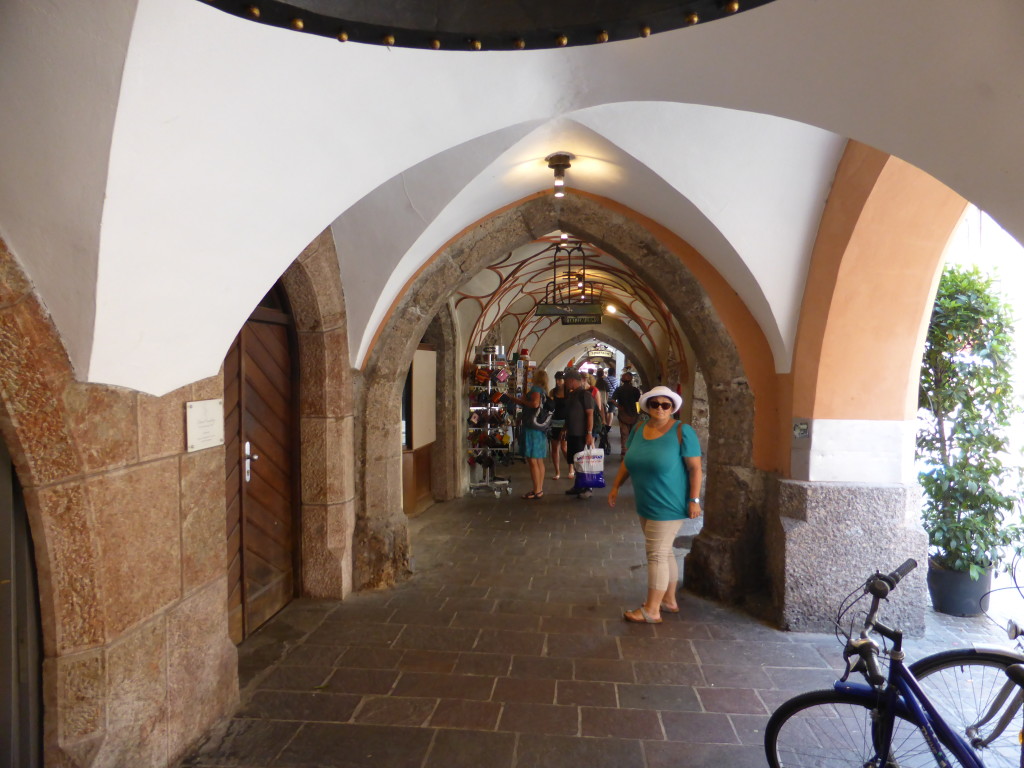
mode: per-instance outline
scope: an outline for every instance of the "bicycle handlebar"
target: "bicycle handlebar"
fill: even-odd
[[[878,644],[869,637],[872,630],[877,628],[882,636],[899,643],[901,634],[878,623],[876,619],[881,600],[886,598],[891,590],[917,566],[917,560],[910,558],[893,571],[886,575],[878,572],[868,579],[865,585],[865,593],[872,595],[872,601],[859,638],[848,642],[844,656],[858,655],[863,662],[863,672],[871,685],[878,686],[885,682],[885,676],[881,671],[877,659],[879,651]]]
[[[917,566],[917,561],[910,557],[896,569],[887,575],[876,573],[875,576],[868,580],[866,591],[878,598],[885,598],[892,589],[907,575]]]

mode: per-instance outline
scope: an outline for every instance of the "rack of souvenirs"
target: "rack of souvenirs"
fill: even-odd
[[[513,444],[512,417],[509,408],[514,402],[508,396],[510,371],[502,346],[477,347],[477,353],[470,368],[468,386],[469,412],[467,419],[468,462],[471,468],[469,491],[474,494],[480,491],[491,492],[499,498],[503,489],[509,495],[512,491],[510,478],[494,475],[497,464],[509,465]]]

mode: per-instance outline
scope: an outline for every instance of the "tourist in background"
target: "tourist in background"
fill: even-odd
[[[577,370],[570,370],[565,373],[566,386],[569,391],[566,401],[566,422],[565,431],[567,460],[571,464],[576,453],[594,444],[593,430],[594,426],[595,401],[588,388],[584,388],[582,376]],[[575,495],[583,500],[591,497],[591,491],[587,488],[580,488],[574,483],[573,487],[565,492],[569,495]]]
[[[610,395],[614,395],[615,391],[619,385],[619,380],[617,377],[615,368],[611,367],[606,371],[605,378],[609,388]]]
[[[617,407],[617,416],[620,434],[620,454],[625,455],[628,438],[639,417],[637,406],[642,393],[633,384],[633,375],[627,370],[622,376],[621,382],[612,397]]]
[[[547,431],[533,427],[535,418],[539,415],[544,405],[548,381],[546,371],[538,370],[534,374],[530,389],[525,398],[512,398],[524,406],[522,430],[523,440],[523,453],[529,468],[533,486],[532,490],[520,497],[527,500],[537,500],[544,496],[543,486],[548,446]]]
[[[551,389],[549,396],[552,409],[552,417],[551,426],[548,434],[550,454],[554,472],[553,479],[560,480],[560,458],[563,451],[566,402],[567,391],[565,387],[564,372],[559,371],[554,374],[555,387]],[[570,469],[569,476],[573,477],[570,460]]]

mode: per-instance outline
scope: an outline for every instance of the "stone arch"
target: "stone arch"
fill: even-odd
[[[814,248],[797,332],[792,378],[792,417],[802,436],[793,440],[788,476],[773,489],[774,508],[766,523],[767,571],[781,626],[821,632],[830,626],[834,608],[846,591],[836,573],[858,574],[866,562],[900,562],[908,556],[927,558],[927,539],[920,525],[920,498],[914,454],[918,381],[922,349],[946,246],[967,204],[958,194],[918,168],[866,145],[850,141],[837,169]],[[889,615],[909,631],[923,631],[926,604],[925,572],[921,567],[901,583],[902,596]],[[847,533],[851,518],[856,520],[856,536]]]
[[[753,464],[754,400],[737,347],[701,282],[683,259],[616,204],[576,192],[561,202],[544,193],[502,210],[460,234],[430,259],[397,299],[370,352],[363,373],[363,402],[378,404],[373,408],[359,408],[358,445],[364,457],[357,485],[361,503],[356,522],[355,582],[361,587],[387,587],[409,571],[409,540],[401,505],[399,440],[394,418],[405,369],[426,326],[455,289],[502,254],[557,229],[568,231],[606,250],[654,287],[689,339],[708,382],[711,438],[708,454],[708,520],[687,561],[687,586],[716,597],[737,601],[744,591],[745,564],[761,560],[748,551],[760,544],[762,483]]]
[[[649,377],[651,372],[655,370],[655,363],[635,338],[632,342],[620,335],[596,330],[588,332],[582,332],[571,338],[561,343],[549,353],[545,357],[539,364],[539,368],[543,369],[548,367],[556,357],[567,349],[590,339],[595,339],[619,349],[626,348],[632,356],[632,360],[643,382],[654,381]]]
[[[280,278],[293,314],[298,341],[299,391],[300,512],[301,588],[303,595],[320,598],[342,598],[352,590],[352,539],[354,523],[354,504],[352,388],[345,301],[333,236],[329,228],[312,241]]]

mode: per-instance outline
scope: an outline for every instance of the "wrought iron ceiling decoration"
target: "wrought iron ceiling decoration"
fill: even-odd
[[[476,347],[498,328],[502,329],[500,339],[509,349],[538,349],[546,335],[556,327],[561,328],[560,317],[536,315],[536,305],[545,295],[546,287],[552,276],[550,260],[555,243],[580,239],[562,232],[540,238],[541,249],[534,251],[510,252],[484,269],[456,294],[455,309],[459,322],[469,329],[464,362],[468,364]],[[664,344],[679,359],[685,358],[681,330],[655,289],[598,247],[583,241],[586,252],[586,279],[595,283],[607,316],[612,316],[611,299],[616,305],[614,316],[623,351],[642,350],[657,359]],[[594,337],[602,331],[593,328]],[[621,341],[628,336],[634,341]],[[587,334],[586,327],[579,338]]]
[[[427,4],[419,0],[199,0],[225,12],[257,22],[348,42],[426,49],[470,51],[539,49],[587,45],[645,37],[666,31],[710,22],[773,2],[775,0],[690,0],[683,2],[668,0],[547,0],[480,0],[468,3],[463,0],[436,0]]]
[[[552,280],[547,284],[543,300],[536,305],[535,313],[539,316],[559,316],[562,325],[587,325],[600,324],[602,320],[603,308],[602,300],[594,282],[587,280],[586,269],[586,252],[581,241],[567,241],[554,244],[552,259]],[[574,272],[573,265],[574,254],[580,260]],[[564,265],[564,272],[559,276],[560,260]]]

